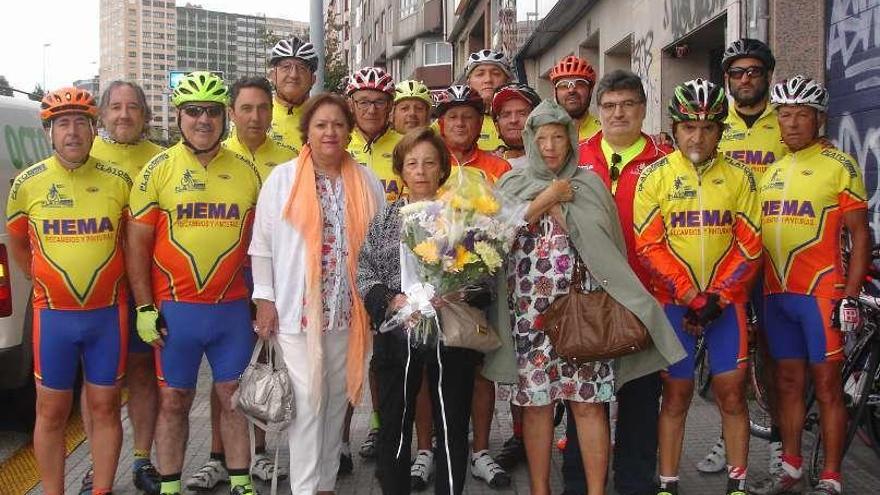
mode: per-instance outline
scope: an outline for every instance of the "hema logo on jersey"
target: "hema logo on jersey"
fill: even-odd
[[[807,200],[802,201],[796,200],[772,200],[764,201],[762,207],[762,214],[765,216],[781,216],[815,218],[815,211],[811,202]]]
[[[671,228],[706,227],[719,227],[730,226],[733,222],[733,213],[729,210],[721,210],[716,209],[712,210],[689,210],[670,213],[670,224]]]
[[[114,231],[113,223],[107,216],[101,218],[65,219],[43,220],[42,225],[43,235],[87,235],[100,234]]]
[[[176,213],[177,211],[176,220],[203,219],[214,219],[221,220],[240,219],[240,209],[237,203],[228,204],[224,203],[190,202],[190,203],[177,204]]]
[[[775,154],[771,151],[765,152],[761,150],[732,150],[726,152],[727,155],[736,160],[744,163],[748,165],[768,165],[774,163],[776,160]]]

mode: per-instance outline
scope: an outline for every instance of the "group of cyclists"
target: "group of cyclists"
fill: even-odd
[[[666,370],[628,383],[619,390],[613,467],[615,488],[620,495],[676,495],[686,419],[693,392],[697,341],[705,342],[723,434],[697,469],[728,474],[727,495],[788,493],[805,489],[815,495],[842,493],[841,466],[846,415],[840,376],[844,334],[860,326],[858,295],[869,258],[866,191],[857,162],[821,136],[830,95],[820,82],[799,75],[772,85],[775,58],[764,42],[741,38],[723,53],[724,86],[698,78],[676,86],[668,106],[675,146],[642,130],[648,102],[640,77],[621,69],[599,77],[587,59],[567,55],[550,71],[554,100],[578,123],[580,165],[597,172],[615,199],[631,267],[663,307],[689,357]],[[318,58],[312,44],[293,38],[279,41],[270,52],[268,77],[244,77],[230,86],[211,72],[189,72],[172,93],[182,140],[165,150],[146,139],[151,113],[142,89],[129,80],[110,83],[99,100],[77,87],[49,91],[39,112],[55,153],[24,171],[15,179],[8,198],[7,223],[14,258],[33,282],[35,372],[38,398],[34,444],[45,494],[64,493],[64,433],[80,363],[84,375],[83,416],[94,463],[82,482],[82,494],[111,494],[122,443],[120,384],[129,386],[127,407],[133,430],[133,483],[145,493],[174,495],[188,489],[209,490],[228,481],[232,495],[256,494],[252,481],[288,474],[266,454],[265,435],[257,435],[253,458],[246,419],[231,405],[238,378],[250,360],[255,338],[249,301],[253,288],[246,254],[258,193],[274,166],[294,159],[303,147],[300,110],[315,83]],[[464,84],[451,86],[435,97],[421,81],[396,81],[383,69],[371,66],[353,72],[340,88],[356,118],[347,149],[356,162],[371,169],[381,181],[389,203],[406,192],[391,166],[394,147],[407,131],[433,126],[449,149],[454,165],[478,168],[491,182],[525,163],[522,131],[528,115],[542,100],[534,89],[517,81],[504,54],[486,48],[469,55]],[[757,310],[761,346],[773,359],[774,404],[768,480],[747,488],[749,431],[746,389],[748,304]],[[471,474],[496,489],[510,485],[509,469],[526,460],[521,409],[511,405],[513,433],[494,457],[488,450],[497,386],[476,372],[473,396]],[[182,471],[201,356],[206,355],[212,372],[210,458],[182,483]],[[804,488],[801,446],[806,375],[810,375],[820,410],[825,464],[818,485]],[[417,453],[411,467],[412,489],[425,488],[434,470],[430,394],[423,382],[416,408]],[[586,493],[574,421],[568,421],[563,470],[567,493]],[[349,409],[345,419],[339,473],[353,471]],[[375,458],[380,417],[374,409],[360,457]],[[845,268],[840,256],[841,230],[847,231],[852,253]],[[595,93],[597,114],[589,112]]]

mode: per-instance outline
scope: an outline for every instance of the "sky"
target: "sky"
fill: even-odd
[[[4,75],[13,87],[25,91],[32,91],[37,83],[43,85],[45,68],[45,87],[52,88],[69,85],[75,80],[90,78],[98,73],[99,43],[98,35],[99,23],[98,11],[99,0],[25,0],[4,2],[3,14],[0,18],[0,65],[0,75]],[[208,9],[248,14],[262,14],[308,21],[309,11],[309,0],[190,0]],[[536,3],[540,13],[544,15],[557,0],[518,0],[518,18],[525,19],[525,12],[534,10]],[[186,1],[178,0],[177,5],[185,5]]]

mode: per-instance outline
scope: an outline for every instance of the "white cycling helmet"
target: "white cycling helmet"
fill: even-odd
[[[771,97],[771,102],[774,106],[789,105],[804,105],[812,107],[821,112],[826,112],[828,106],[829,96],[825,87],[817,81],[802,75],[797,75],[775,85],[772,90]]]
[[[286,58],[295,58],[304,62],[313,74],[317,69],[318,61],[318,57],[312,44],[301,40],[296,37],[289,39],[281,39],[274,45],[271,51],[269,61],[269,66],[275,66],[277,63]]]
[[[489,49],[484,49],[473,53],[469,56],[465,72],[465,77],[469,77],[471,73],[478,65],[489,64],[494,65],[500,68],[509,78],[513,77],[507,57],[502,53]]]

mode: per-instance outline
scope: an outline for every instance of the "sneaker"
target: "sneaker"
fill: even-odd
[[[353,473],[353,462],[352,457],[350,453],[340,453],[340,457],[339,466],[337,474],[340,475],[347,475]]]
[[[807,495],[840,495],[842,492],[838,488],[838,484],[832,481],[823,479],[819,481],[817,485],[811,490],[807,492]]]
[[[276,471],[276,466],[273,461],[266,453],[255,454],[251,467],[250,472],[253,477],[265,482],[271,482],[272,478]],[[286,468],[282,466],[277,466],[277,479],[282,480],[287,478],[288,474]]]
[[[236,486],[230,490],[230,495],[259,495],[257,491],[251,486]]]
[[[132,472],[134,486],[148,495],[159,495],[161,482],[161,478],[155,467],[151,463],[147,462]]]
[[[495,458],[496,462],[505,470],[509,470],[514,468],[521,462],[525,460],[525,453],[523,439],[512,436],[505,441],[500,452]]]
[[[359,456],[366,458],[376,458],[376,445],[378,434],[378,429],[371,429],[366,439],[359,449]]]
[[[509,486],[511,482],[511,478],[507,472],[497,464],[487,451],[482,451],[475,459],[472,455],[471,464],[471,474],[476,479],[481,479],[487,483],[491,488],[504,488]]]
[[[728,478],[727,488],[726,495],[749,495],[746,489],[745,484],[745,479],[740,480]]]
[[[86,472],[85,472],[81,481],[80,495],[92,495],[93,484],[94,470],[93,465],[90,465]]]
[[[434,465],[433,456],[433,452],[429,450],[419,450],[411,466],[411,490],[420,491],[426,488],[433,472]]]
[[[678,485],[678,481],[672,481],[667,483],[666,483],[658,489],[657,495],[679,495]]]
[[[785,494],[791,492],[800,494],[803,490],[803,483],[802,478],[797,478],[791,477],[788,473],[784,471],[760,482],[754,485],[751,490],[754,495],[776,495]]]
[[[777,442],[769,442],[768,445],[769,457],[768,472],[770,476],[775,476],[782,472],[782,441]]]
[[[697,470],[703,473],[717,473],[726,470],[726,459],[725,444],[723,438],[719,438],[717,442],[712,447],[707,455],[699,462],[696,465]]]
[[[229,475],[223,463],[216,459],[210,459],[186,481],[186,487],[191,490],[202,491],[208,491],[213,490],[219,483],[229,483]]]

